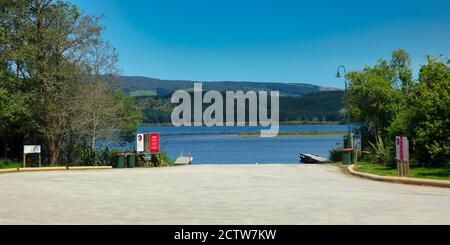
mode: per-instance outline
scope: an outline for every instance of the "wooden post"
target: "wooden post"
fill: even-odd
[[[401,168],[402,172],[401,170],[401,176],[404,177],[405,175],[405,165],[404,161],[401,161]]]
[[[398,175],[404,177],[406,174],[405,161],[397,161],[397,169]]]
[[[23,168],[27,167],[26,166],[26,155],[24,152],[23,157]]]
[[[397,166],[398,174],[403,177],[405,177],[409,176],[409,161],[397,161]]]
[[[406,177],[404,176],[409,176],[409,142],[407,137],[400,136],[396,136],[396,154],[397,164],[398,174],[401,176]]]
[[[405,162],[406,172],[406,176],[409,176],[410,168],[410,159],[409,155],[410,157],[409,148],[409,142],[410,141],[406,140],[406,144],[407,146],[405,150],[406,152],[406,158]]]
[[[409,166],[408,161],[409,160],[405,161],[404,166],[405,164],[405,177],[408,177],[409,173]]]
[[[405,162],[406,172],[406,176],[408,177],[409,176],[410,168],[409,159]]]
[[[41,154],[39,154],[39,167],[41,167]]]

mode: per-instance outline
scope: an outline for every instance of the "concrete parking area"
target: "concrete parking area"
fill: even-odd
[[[344,174],[340,169],[333,165],[194,165],[178,167],[143,169],[127,169],[71,171],[26,172],[0,174],[0,224],[255,224],[450,224],[450,189],[385,183],[362,179]]]

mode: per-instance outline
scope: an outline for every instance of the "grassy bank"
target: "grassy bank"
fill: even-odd
[[[431,179],[444,180],[450,180],[450,166],[440,167],[430,167],[414,166],[410,166],[410,177],[415,178]],[[358,171],[368,173],[385,176],[399,176],[396,168],[391,168],[383,165],[366,163],[358,163],[356,169]]]
[[[337,135],[345,135],[345,132],[317,132],[319,131],[306,132],[300,131],[302,132],[280,132],[279,131],[278,136],[316,136]],[[260,132],[244,132],[238,134],[243,137],[258,136],[260,135]]]

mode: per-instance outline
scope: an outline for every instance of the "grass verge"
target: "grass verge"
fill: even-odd
[[[23,165],[21,162],[13,161],[15,160],[5,159],[0,159],[0,169],[16,168],[24,166]]]
[[[410,166],[410,176],[408,177],[415,178],[429,179],[442,180],[450,180],[450,166],[437,167]],[[358,163],[355,170],[362,172],[379,175],[384,176],[394,176],[398,177],[397,170],[398,169],[389,167],[383,165],[366,163]]]

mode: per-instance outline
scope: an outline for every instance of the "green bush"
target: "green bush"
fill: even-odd
[[[333,162],[342,162],[343,160],[343,152],[341,147],[338,148],[330,150],[330,160]]]
[[[152,154],[152,159],[151,161],[155,167],[161,167],[170,166],[174,163],[173,162],[168,156],[166,152],[160,152],[160,153],[153,155]]]
[[[372,162],[379,164],[386,165],[393,162],[393,155],[391,149],[391,147],[385,145],[381,136],[378,136],[375,143],[371,142],[369,142],[370,148],[370,150],[366,152],[363,152],[368,154],[368,159]]]
[[[82,162],[83,165],[102,166],[112,165],[112,164],[115,160],[115,155],[121,152],[120,150],[116,149],[111,150],[107,147],[102,148],[104,149],[98,150],[94,149],[91,147],[84,147],[81,152],[81,156]]]
[[[148,167],[146,168],[153,167],[164,167],[173,165],[173,161],[168,157],[167,153],[162,151],[163,152],[157,153],[159,154],[154,154],[151,156],[151,160],[148,162],[147,163],[144,159],[144,155],[138,155],[136,158],[136,163],[138,167]]]
[[[0,169],[3,168],[13,168],[22,167],[22,165],[23,163],[13,160],[9,159],[0,159]]]

